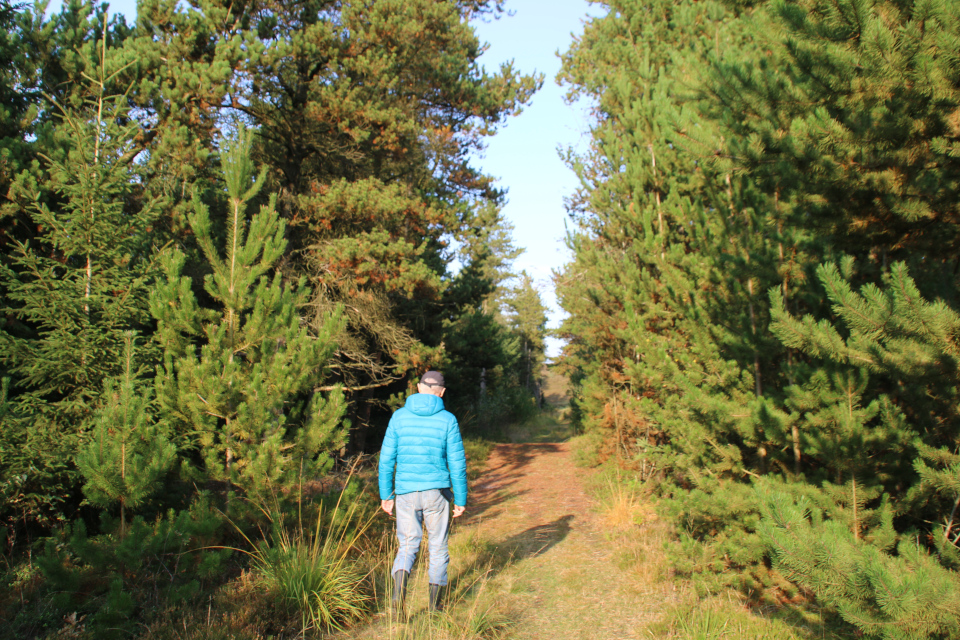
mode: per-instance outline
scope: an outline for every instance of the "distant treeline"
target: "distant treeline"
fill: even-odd
[[[9,549],[79,518],[96,528],[98,508],[119,521],[121,539],[134,509],[150,515],[188,508],[197,495],[242,520],[238,505],[297,497],[286,489],[322,474],[336,458],[376,450],[388,417],[428,367],[445,371],[450,402],[466,431],[489,429],[535,406],[543,354],[544,308],[529,276],[514,273],[511,228],[499,212],[505,194],[470,162],[487,137],[528,102],[543,78],[520,74],[508,64],[490,73],[476,63],[482,49],[469,20],[502,11],[498,2],[413,0],[270,2],[147,0],[139,4],[135,25],[106,14],[107,5],[71,0],[56,14],[45,18],[45,5],[0,4],[0,306],[0,421],[0,521]]]
[[[960,136],[960,12],[952,1],[820,0],[763,1],[613,0],[564,56],[563,79],[572,97],[587,96],[595,106],[590,150],[567,158],[582,183],[568,210],[576,224],[569,240],[575,259],[557,278],[568,343],[562,360],[576,381],[575,409],[602,458],[615,458],[655,485],[678,530],[674,565],[682,575],[718,576],[755,596],[783,602],[787,578],[872,638],[960,637]]]

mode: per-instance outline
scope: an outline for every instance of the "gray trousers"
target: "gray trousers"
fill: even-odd
[[[396,518],[397,526],[398,552],[391,573],[404,570],[409,572],[412,568],[421,544],[424,526],[427,530],[429,555],[429,583],[445,586],[448,582],[447,569],[449,562],[448,542],[450,522],[452,496],[448,489],[432,489],[397,495],[395,499]]]

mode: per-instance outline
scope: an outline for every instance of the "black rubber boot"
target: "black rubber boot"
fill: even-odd
[[[431,583],[429,586],[429,601],[428,603],[430,612],[441,612],[443,609],[441,601],[441,593],[442,589],[441,585]]]
[[[393,582],[394,580],[392,599],[392,603],[394,607],[398,612],[403,612],[406,594],[406,590],[409,572],[404,570],[398,570],[393,575]]]

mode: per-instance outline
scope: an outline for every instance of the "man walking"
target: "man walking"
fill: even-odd
[[[447,585],[448,539],[452,500],[452,514],[455,519],[464,512],[467,496],[466,457],[456,417],[444,409],[442,398],[445,391],[443,375],[435,371],[428,371],[422,376],[417,393],[408,397],[404,407],[397,410],[391,418],[383,443],[379,465],[379,487],[382,509],[390,515],[395,506],[399,549],[391,571],[394,580],[393,603],[402,610],[408,577],[419,549],[425,524],[427,530],[429,553],[429,611],[440,611],[441,588]]]

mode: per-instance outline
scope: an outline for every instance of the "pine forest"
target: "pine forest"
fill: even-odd
[[[590,0],[558,56],[556,77],[510,62],[488,65],[479,26],[513,19],[506,0],[137,0],[135,17],[86,0],[0,0],[0,564],[0,638],[284,638],[491,639],[796,638],[960,639],[960,3],[953,0]],[[466,449],[472,503],[450,530],[453,574],[440,615],[391,605],[395,522],[380,511],[376,461],[390,419],[428,370],[442,371]],[[517,264],[525,250],[506,211],[508,187],[478,163],[490,143],[555,85],[586,117],[582,145],[552,144],[573,187],[565,199],[566,262],[552,271],[555,311],[542,281]],[[584,497],[584,508],[548,513],[547,489]],[[552,4],[536,0],[537,19],[548,23]],[[577,570],[607,583],[592,594]],[[537,608],[566,623],[539,620]]]

